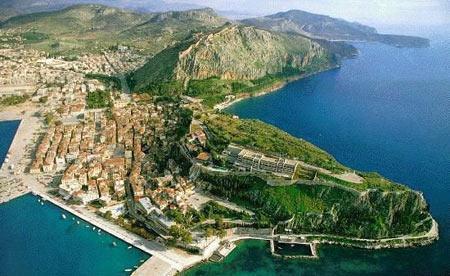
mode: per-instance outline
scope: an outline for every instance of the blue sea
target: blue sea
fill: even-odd
[[[20,124],[20,120],[16,120],[12,121],[0,121],[0,168],[8,152],[10,146],[14,138],[16,132]]]
[[[128,244],[104,232],[99,233],[93,230],[91,225],[64,211],[58,207],[48,202],[41,205],[38,201],[38,197],[28,194],[0,206],[0,275],[130,275],[125,270],[141,263],[140,261],[148,259],[149,255],[135,248],[128,249]],[[62,219],[62,213],[66,213],[67,219]]]
[[[450,58],[450,27],[425,33],[432,40],[430,49],[402,49],[375,43],[355,43],[360,52],[357,58],[344,61],[341,68],[316,75],[290,84],[276,92],[260,97],[244,100],[226,110],[241,117],[258,119],[278,127],[297,137],[307,140],[329,152],[345,165],[364,171],[376,171],[391,179],[423,192],[440,227],[440,240],[432,245],[418,248],[371,251],[322,245],[319,249],[320,260],[284,260],[271,257],[266,243],[255,241],[242,243],[223,263],[209,263],[190,270],[188,274],[197,275],[294,275],[450,275]]]

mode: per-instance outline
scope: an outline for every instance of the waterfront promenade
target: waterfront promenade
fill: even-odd
[[[101,217],[82,207],[69,206],[62,202],[48,195],[42,191],[32,189],[33,193],[65,210],[99,228],[145,252],[153,256],[144,264],[146,268],[144,271],[149,271],[149,269],[155,269],[158,271],[166,271],[167,273],[162,275],[172,275],[172,272],[181,271],[203,260],[202,256],[188,254],[181,250],[169,248],[156,242],[147,240],[135,234],[130,232],[111,222]],[[150,266],[150,264],[157,265],[155,266]],[[137,276],[141,274],[133,274]],[[153,259],[153,261],[148,262]]]

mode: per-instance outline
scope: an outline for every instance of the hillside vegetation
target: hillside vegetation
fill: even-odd
[[[283,221],[290,221],[278,230],[283,232],[284,228],[293,229],[293,233],[303,233],[326,234],[360,238],[377,239],[395,237],[406,235],[417,235],[425,233],[431,228],[432,219],[425,201],[419,193],[409,190],[398,192],[382,192],[378,190],[370,190],[359,193],[351,192],[341,188],[324,185],[319,182],[314,185],[297,184],[290,186],[271,187],[258,177],[227,176],[211,174],[204,174],[200,177],[210,184],[209,189],[214,194],[228,198],[232,201],[243,205],[255,211],[260,220],[269,220],[273,225]]]
[[[157,53],[168,46],[183,40],[193,32],[207,30],[224,24],[225,20],[216,15],[211,9],[194,10],[182,12],[148,13],[141,13],[99,5],[87,4],[89,5],[77,5],[62,10],[30,14],[14,17],[1,24],[3,29],[16,31],[20,33],[37,33],[47,37],[43,40],[34,42],[31,46],[52,53],[64,53],[72,52],[79,53],[97,51],[119,44],[135,47],[144,53],[152,55]]]
[[[260,151],[267,154],[284,155],[291,158],[295,158],[304,162],[336,172],[342,172],[347,169],[338,162],[329,154],[308,142],[302,139],[296,138],[277,128],[257,120],[235,119],[228,115],[205,116],[204,122],[208,129],[210,136],[209,145],[215,154],[220,154],[230,143],[234,143]]]
[[[288,77],[321,70],[337,64],[337,60],[332,53],[318,43],[301,36],[280,34],[245,26],[226,24],[225,26],[214,31],[193,37],[161,52],[128,78],[134,91],[164,94],[181,91],[190,96],[199,97],[205,100],[206,105],[211,106],[221,101],[229,94],[252,93],[261,91]]]

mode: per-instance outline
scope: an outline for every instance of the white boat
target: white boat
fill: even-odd
[[[146,261],[143,259],[139,261],[142,263]]]
[[[112,243],[113,246],[117,246],[117,243],[115,242]]]
[[[89,228],[91,226],[87,225],[86,224],[86,228]]]
[[[64,214],[62,214],[62,218],[65,219],[66,219],[66,215]]]
[[[138,268],[138,266],[134,266],[134,268]]]
[[[132,247],[133,246],[128,246],[128,249],[131,249]]]
[[[97,228],[95,227],[91,228],[94,230]]]
[[[77,224],[80,224],[80,221],[77,221]]]
[[[134,269],[127,269],[123,270],[126,272],[130,272]]]
[[[41,205],[44,205],[43,201],[42,203],[41,201]]]

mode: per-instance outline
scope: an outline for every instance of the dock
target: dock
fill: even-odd
[[[153,269],[159,271],[166,271],[167,275],[173,275],[172,271],[175,272],[179,272],[200,262],[205,258],[199,255],[192,255],[178,249],[170,248],[151,240],[147,240],[135,234],[130,232],[111,222],[82,207],[69,206],[48,195],[44,192],[33,189],[32,193],[54,204],[64,210],[103,230],[104,231],[145,252],[152,256],[145,263],[145,267],[138,271],[147,271]],[[138,276],[143,274],[134,274]]]
[[[25,186],[23,180],[15,178],[11,178],[3,176],[0,176],[0,204],[5,203],[23,195],[30,192],[29,187]]]
[[[172,276],[178,273],[177,272],[177,271],[166,262],[155,256],[149,259],[145,262],[130,275],[135,276],[146,276],[150,275],[167,276]]]

